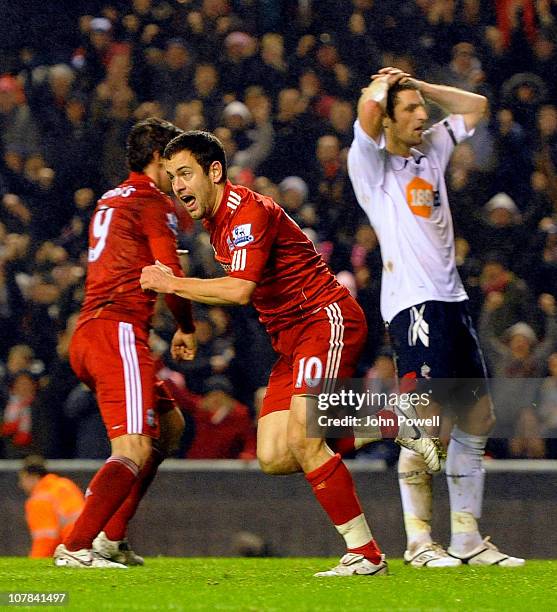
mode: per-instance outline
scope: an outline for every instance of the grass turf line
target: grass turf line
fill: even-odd
[[[389,560],[391,575],[386,577],[314,578],[313,573],[333,566],[338,560],[318,558],[257,559],[203,558],[148,558],[145,567],[125,570],[72,570],[53,567],[51,560],[33,560],[22,558],[0,558],[0,591],[69,591],[69,605],[47,609],[68,610],[177,610],[265,612],[396,610],[412,611],[479,610],[518,610],[553,609],[557,600],[557,561],[528,561],[525,568],[498,568],[414,569],[403,565],[402,560]],[[28,608],[38,611],[47,606]]]

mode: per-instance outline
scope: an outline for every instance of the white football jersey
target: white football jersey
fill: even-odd
[[[444,177],[444,173],[455,145],[471,135],[473,131],[467,132],[463,117],[459,115],[450,115],[424,132],[422,144],[412,150],[409,158],[390,154],[386,151],[383,135],[379,144],[364,132],[357,120],[354,127],[355,135],[348,156],[349,175],[358,201],[378,235],[383,262],[381,297],[381,314],[388,323],[401,311],[414,305],[430,300],[458,302],[468,298],[456,268],[453,226]]]

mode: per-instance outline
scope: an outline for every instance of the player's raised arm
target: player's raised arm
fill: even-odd
[[[256,287],[255,282],[233,277],[226,277],[210,279],[190,278],[177,278],[168,267],[159,263],[155,265],[144,267],[141,276],[140,282],[143,289],[155,291],[160,293],[173,294],[190,300],[212,305],[245,305],[250,302],[252,294]]]
[[[459,114],[463,116],[467,130],[472,130],[485,115],[488,107],[488,102],[487,98],[481,95],[456,88],[448,86],[431,84],[423,81],[412,79],[415,82],[425,99],[435,103],[448,113],[453,114]]]
[[[410,77],[409,75],[400,70],[392,68],[385,68],[378,74],[373,76],[370,85],[363,89],[358,104],[358,119],[363,130],[372,138],[377,142],[379,142],[383,127],[382,124],[384,116],[386,112],[388,91],[391,86],[402,79]]]

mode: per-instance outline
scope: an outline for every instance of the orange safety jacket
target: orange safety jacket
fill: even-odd
[[[69,479],[53,474],[48,474],[38,481],[26,502],[25,507],[26,518],[32,540],[32,546],[29,556],[35,558],[52,556],[56,547],[70,532],[85,503],[84,495],[77,485]]]

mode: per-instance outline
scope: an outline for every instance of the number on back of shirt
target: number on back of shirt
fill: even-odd
[[[97,241],[95,245],[89,247],[88,256],[88,262],[96,262],[101,255],[105,247],[110,224],[114,210],[114,208],[101,208],[94,215],[92,223],[92,235]]]

